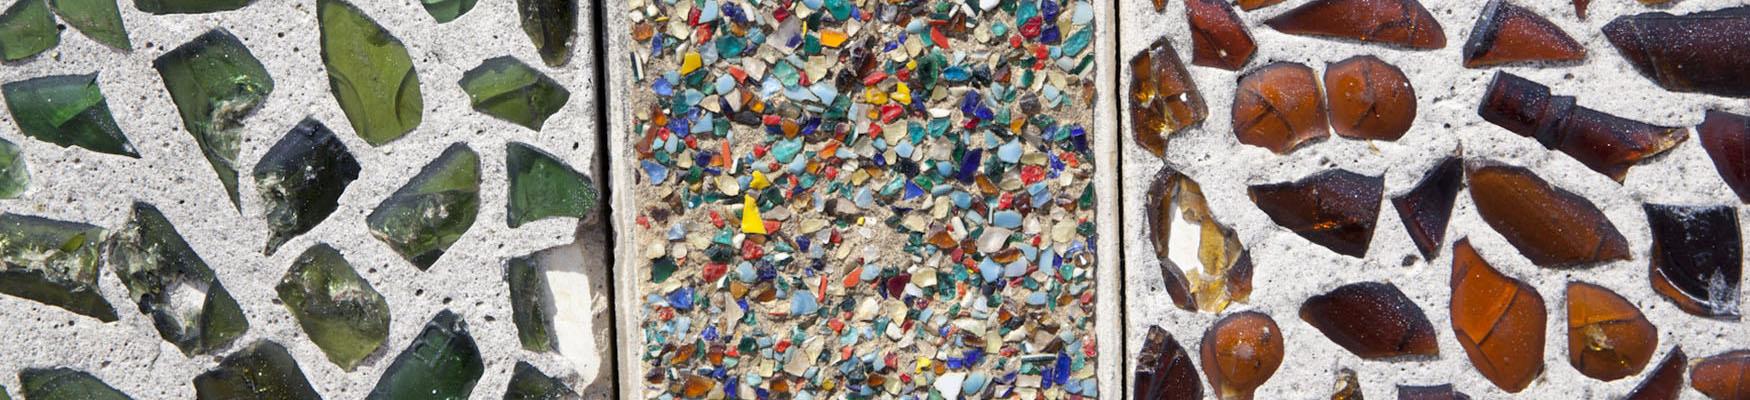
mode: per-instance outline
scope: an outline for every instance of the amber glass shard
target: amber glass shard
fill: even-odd
[[[1523,7],[1501,0],[1492,0],[1483,9],[1471,31],[1471,35],[1463,48],[1464,66],[1468,68],[1478,68],[1511,63],[1542,61],[1576,61],[1585,59],[1586,52],[1583,46],[1564,31],[1543,17]]]
[[[1364,396],[1359,384],[1356,374],[1353,370],[1346,368],[1342,368],[1338,372],[1333,391],[1331,396],[1331,400],[1364,400]]]
[[[1406,386],[1398,385],[1398,400],[1470,400],[1469,396],[1456,390],[1451,384],[1442,384],[1444,385],[1426,386]]]
[[[1680,16],[1658,12],[1619,17],[1603,28],[1604,35],[1641,74],[1668,90],[1683,92],[1696,92],[1733,97],[1750,97],[1750,56],[1750,40],[1745,40],[1744,32],[1750,32],[1750,5],[1690,14]]]
[[[1687,129],[1657,126],[1619,117],[1576,105],[1572,96],[1552,96],[1548,87],[1509,73],[1497,72],[1478,110],[1479,115],[1489,122],[1525,137],[1535,138],[1546,148],[1560,151],[1596,171],[1622,183],[1629,168],[1645,159],[1661,154],[1687,139]]]
[[[1741,316],[1739,298],[1743,260],[1741,246],[1742,239],[1736,209],[1729,206],[1682,206],[1646,204],[1644,208],[1653,239],[1650,255],[1649,278],[1654,291],[1673,301],[1684,311],[1697,316],[1737,320]]]
[[[1450,285],[1452,289],[1450,319],[1457,339],[1478,371],[1498,387],[1510,393],[1516,393],[1526,388],[1542,370],[1547,314],[1543,298],[1528,284],[1504,275],[1486,262],[1471,246],[1467,238],[1455,242]]]
[[[1687,358],[1680,347],[1674,347],[1663,361],[1631,392],[1622,400],[1674,400],[1678,399],[1683,389],[1683,378],[1684,372],[1687,367]]]
[[[1315,243],[1341,254],[1359,258],[1366,254],[1373,235],[1379,209],[1383,184],[1383,178],[1367,176],[1345,170],[1326,170],[1292,182],[1257,185],[1248,188],[1249,196],[1273,222]]]
[[[1216,221],[1198,184],[1188,177],[1165,166],[1157,175],[1149,191],[1147,213],[1151,233],[1150,237],[1157,255],[1166,288],[1175,305],[1182,309],[1220,313],[1232,302],[1246,302],[1251,290],[1252,262],[1234,230]]]
[[[1317,329],[1333,342],[1364,359],[1371,359],[1415,355],[1435,356],[1439,354],[1434,328],[1419,307],[1392,283],[1365,282],[1345,285],[1323,294],[1313,296],[1304,302],[1299,309],[1300,318]]]
[[[1750,350],[1736,350],[1700,359],[1692,368],[1690,384],[1698,391],[1715,400],[1735,400],[1750,399]]]
[[[1265,7],[1271,6],[1280,3],[1285,0],[1234,0],[1240,7],[1242,9],[1246,11],[1250,11]]]
[[[1165,153],[1167,136],[1199,123],[1207,117],[1208,112],[1204,101],[1167,37],[1163,36],[1142,52],[1132,58],[1129,64],[1132,75],[1129,103],[1133,133],[1137,143],[1157,156]]]
[[[1338,135],[1352,139],[1396,141],[1408,131],[1417,113],[1417,102],[1414,89],[1405,75],[1399,68],[1370,55],[1364,55],[1350,58],[1327,66],[1323,77],[1331,127]]]
[[[1697,127],[1698,140],[1709,155],[1717,171],[1730,188],[1737,194],[1742,202],[1750,204],[1750,117],[1716,110],[1708,110],[1702,124]]]
[[[1267,25],[1281,32],[1300,35],[1336,37],[1422,49],[1437,49],[1445,47],[1446,41],[1441,24],[1416,0],[1314,0],[1266,21]]]
[[[1592,203],[1581,196],[1553,186],[1525,168],[1484,161],[1468,163],[1467,170],[1470,195],[1483,219],[1535,264],[1545,267],[1562,267],[1631,258],[1627,241],[1608,218]]]
[[[1462,160],[1457,157],[1448,157],[1424,174],[1420,181],[1408,192],[1392,198],[1392,202],[1410,237],[1425,260],[1432,260],[1438,252],[1440,244],[1444,242],[1444,235],[1463,177]]]
[[[1239,142],[1268,149],[1278,154],[1287,154],[1306,142],[1327,137],[1329,132],[1324,103],[1313,70],[1305,65],[1287,62],[1276,62],[1248,72],[1240,78],[1232,107],[1232,128]]]
[[[1577,17],[1582,20],[1586,19],[1587,15],[1587,8],[1589,4],[1590,0],[1573,0],[1573,5],[1575,9]]]
[[[1203,399],[1202,387],[1196,370],[1185,349],[1168,333],[1158,326],[1150,326],[1137,361],[1133,382],[1135,386],[1132,394],[1136,400],[1198,400]]]
[[[1649,363],[1658,343],[1658,329],[1642,315],[1635,304],[1604,287],[1584,282],[1569,282],[1566,289],[1568,316],[1569,362],[1584,375],[1604,381],[1611,381],[1636,374]]]
[[[1229,315],[1217,321],[1204,333],[1200,347],[1200,363],[1219,400],[1252,400],[1254,390],[1269,379],[1280,365],[1284,355],[1284,342],[1280,329],[1272,318],[1265,314],[1253,311],[1247,311]]]
[[[1193,44],[1193,64],[1237,71],[1251,59],[1256,49],[1256,44],[1227,0],[1186,0],[1186,13]]]
[[[1167,0],[1151,0],[1152,3],[1156,12],[1164,12]]]

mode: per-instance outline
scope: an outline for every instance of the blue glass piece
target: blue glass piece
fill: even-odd
[[[983,149],[974,149],[967,152],[963,157],[957,173],[957,178],[960,182],[969,184],[973,182],[975,176],[980,169],[981,165]]]

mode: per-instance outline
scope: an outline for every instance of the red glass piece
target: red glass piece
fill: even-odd
[[[1448,157],[1424,174],[1420,181],[1408,192],[1392,198],[1392,203],[1412,240],[1425,260],[1433,260],[1444,240],[1445,231],[1463,179],[1463,168],[1461,159],[1457,157]]]
[[[1534,138],[1547,148],[1554,149],[1619,182],[1623,181],[1629,168],[1643,160],[1663,153],[1688,138],[1687,129],[1656,126],[1611,115],[1577,105],[1574,96],[1552,96],[1548,87],[1509,73],[1497,72],[1477,111],[1485,120],[1522,136]]]
[[[1252,57],[1256,50],[1256,44],[1227,0],[1186,0],[1186,15],[1191,35],[1193,50],[1193,64],[1236,71],[1243,67]]]
[[[1240,143],[1263,147],[1279,154],[1287,154],[1305,143],[1329,136],[1328,122],[1319,85],[1311,68],[1298,63],[1278,62],[1261,67],[1246,73],[1240,78],[1231,111],[1233,131]]]
[[[1266,24],[1279,31],[1289,34],[1346,38],[1362,41],[1395,45],[1419,49],[1438,49],[1446,47],[1446,40],[1442,27],[1436,19],[1416,0],[1314,0],[1268,20]]]
[[[1678,16],[1662,12],[1655,12],[1619,17],[1602,29],[1606,37],[1626,60],[1644,76],[1668,90],[1682,92],[1696,92],[1733,97],[1750,97],[1750,56],[1750,40],[1746,40],[1745,32],[1750,32],[1750,5]]]
[[[1750,117],[1716,110],[1708,110],[1704,120],[1696,129],[1699,141],[1712,160],[1715,168],[1729,187],[1736,193],[1742,202],[1750,204]]]
[[[1471,35],[1463,50],[1464,66],[1468,68],[1478,68],[1511,63],[1537,61],[1576,61],[1585,59],[1586,51],[1584,47],[1560,28],[1541,16],[1525,8],[1503,0],[1491,0],[1483,9],[1471,31]]]

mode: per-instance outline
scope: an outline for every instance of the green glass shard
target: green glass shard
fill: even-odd
[[[516,365],[504,398],[506,400],[552,400],[577,399],[581,397],[561,380],[545,375],[540,370],[526,362],[518,361]]]
[[[337,201],[349,184],[358,178],[360,167],[345,145],[327,128],[316,119],[306,118],[293,128],[271,148],[255,166],[253,172],[257,190],[271,234],[263,253],[271,255],[288,240],[310,230],[327,218],[338,206]]]
[[[422,271],[430,267],[474,224],[479,206],[480,164],[478,155],[465,144],[459,142],[450,146],[435,160],[426,166],[406,184],[379,205],[367,217],[367,226],[372,234]]]
[[[361,277],[336,249],[326,244],[317,244],[300,255],[276,287],[279,298],[309,337],[326,355],[331,362],[344,370],[351,371],[363,359],[380,347],[387,338],[391,318],[386,301],[369,283]]]
[[[176,14],[196,14],[235,10],[251,5],[255,0],[134,0],[135,7],[141,11],[157,15]]]
[[[65,368],[44,369],[34,368],[25,368],[19,372],[19,379],[22,390],[23,398],[31,400],[132,400],[129,396],[112,387],[88,373]]]
[[[186,242],[164,215],[152,205],[138,202],[133,205],[133,216],[124,226],[114,232],[105,243],[104,250],[108,264],[128,289],[130,296],[141,312],[150,318],[163,339],[177,346],[186,355],[204,354],[230,343],[247,331],[249,324],[237,302],[217,279],[213,271]]]
[[[480,65],[465,73],[459,84],[470,96],[472,107],[477,111],[538,131],[549,117],[563,106],[569,98],[569,92],[552,79],[513,57],[505,56],[486,60]]]
[[[296,361],[282,345],[271,341],[259,341],[225,357],[218,366],[195,377],[193,381],[197,400],[321,400],[320,396],[310,384]]]
[[[569,217],[584,218],[594,211],[597,204],[599,192],[591,179],[568,166],[549,153],[524,143],[509,142],[506,149],[509,196],[507,217],[508,227],[515,228],[527,223],[551,217]]]
[[[56,46],[59,42],[59,31],[45,0],[17,0],[0,15],[0,61],[14,61],[32,57]]]
[[[444,23],[452,21],[467,13],[474,7],[476,0],[420,0],[423,7],[438,23]]]
[[[518,331],[518,336],[524,349],[536,352],[545,352],[557,350],[550,334],[553,328],[552,313],[545,305],[551,304],[549,288],[544,270],[537,260],[541,254],[537,253],[531,255],[512,258],[507,262],[505,279],[509,285],[513,321]]]
[[[478,348],[468,331],[466,322],[446,308],[437,314],[406,349],[391,363],[367,399],[377,400],[402,399],[467,399],[484,370]]]
[[[117,5],[117,0],[50,0],[55,11],[66,23],[92,39],[102,44],[122,50],[131,50],[131,44]]]
[[[0,384],[0,400],[11,400],[11,398],[7,391],[6,387]]]
[[[70,75],[48,76],[7,83],[0,87],[15,122],[25,135],[62,146],[77,146],[98,152],[139,158],[132,145],[123,134],[111,114],[104,97],[97,84],[97,73],[85,75]]]
[[[27,187],[30,179],[24,156],[17,145],[9,141],[0,138],[0,199],[7,199],[16,198],[23,194]]]
[[[328,73],[331,91],[357,134],[371,146],[379,146],[398,139],[419,125],[422,118],[423,104],[418,75],[404,45],[396,38],[353,5],[341,0],[317,0],[317,13],[320,26],[323,62]]]
[[[194,138],[218,176],[235,208],[240,209],[237,187],[236,161],[243,136],[241,120],[253,112],[272,91],[274,83],[263,66],[237,38],[224,29],[215,29],[157,58],[154,64],[179,111],[185,127]]]
[[[578,5],[577,0],[515,0],[521,21],[522,28],[548,66],[557,67],[565,64],[571,56],[574,36],[577,29]]]
[[[102,298],[97,285],[100,242],[105,234],[102,229],[91,225],[8,213],[0,215],[0,293],[32,300],[98,319],[104,322],[112,322],[118,319],[114,308]]]

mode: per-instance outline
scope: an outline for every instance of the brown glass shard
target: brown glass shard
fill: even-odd
[[[1416,0],[1314,0],[1270,19],[1264,23],[1283,33],[1302,35],[1335,37],[1421,49],[1438,49],[1446,47],[1446,40],[1441,24]]]
[[[1417,113],[1417,102],[1414,89],[1405,75],[1399,68],[1370,55],[1349,58],[1326,67],[1324,83],[1331,127],[1338,135],[1355,139],[1396,141],[1410,129]]]
[[[1699,141],[1712,160],[1717,171],[1725,182],[1738,196],[1743,203],[1750,203],[1750,117],[1716,110],[1708,110],[1704,120],[1696,129]]]
[[[1667,90],[1682,92],[1696,92],[1733,97],[1750,97],[1750,56],[1750,40],[1745,40],[1744,32],[1750,32],[1750,5],[1689,14],[1681,16],[1658,12],[1619,17],[1603,28],[1604,35],[1614,46],[1641,74]]]
[[[1132,74],[1129,103],[1133,133],[1136,143],[1158,156],[1163,155],[1166,148],[1167,136],[1199,123],[1207,117],[1208,111],[1203,99],[1167,37],[1163,36],[1157,40],[1147,49],[1132,58],[1129,63]]]
[[[1299,309],[1300,318],[1317,329],[1333,342],[1364,359],[1373,359],[1417,355],[1435,356],[1439,354],[1434,328],[1419,307],[1392,283],[1364,282],[1341,286],[1327,293],[1313,296],[1304,302]]]
[[[1661,154],[1687,139],[1687,129],[1657,126],[1619,117],[1576,105],[1575,98],[1570,96],[1552,96],[1547,86],[1504,72],[1497,72],[1478,110],[1478,114],[1489,122],[1520,135],[1538,140],[1544,147],[1562,152],[1594,170],[1622,183],[1629,168],[1643,160]]]
[[[1278,154],[1287,154],[1306,142],[1329,136],[1328,122],[1322,96],[1313,69],[1302,64],[1287,62],[1276,62],[1248,72],[1239,79],[1232,109],[1232,128],[1239,142],[1268,149]]]
[[[1566,289],[1568,316],[1569,362],[1584,375],[1604,381],[1611,381],[1636,374],[1649,363],[1659,341],[1657,328],[1643,316],[1635,304],[1604,287],[1584,282],[1569,282]]]
[[[1392,198],[1392,202],[1410,237],[1425,260],[1432,260],[1438,252],[1440,244],[1444,241],[1445,231],[1450,218],[1463,177],[1462,160],[1457,157],[1448,157],[1424,174],[1420,181],[1408,192]]]
[[[1242,10],[1250,11],[1265,7],[1271,6],[1280,3],[1285,0],[1235,0]]]
[[[1469,396],[1456,390],[1451,384],[1442,384],[1444,385],[1426,386],[1408,386],[1398,385],[1398,400],[1470,400]]]
[[[1269,379],[1280,365],[1284,355],[1284,341],[1280,330],[1275,321],[1267,315],[1252,310],[1229,315],[1217,321],[1204,333],[1200,347],[1200,363],[1219,400],[1252,400],[1255,389]]]
[[[1158,326],[1150,326],[1137,361],[1134,377],[1135,386],[1133,394],[1136,400],[1199,400],[1203,398],[1201,383],[1198,379],[1198,374],[1187,353],[1170,334]]]
[[[1466,162],[1470,195],[1484,221],[1504,237],[1535,264],[1545,267],[1564,267],[1630,258],[1627,241],[1608,218],[1592,203],[1581,196],[1553,186],[1525,168],[1484,161]]]
[[[1246,302],[1251,290],[1252,263],[1248,252],[1240,242],[1234,230],[1214,219],[1199,185],[1188,177],[1168,167],[1162,167],[1149,191],[1147,214],[1151,233],[1150,237],[1159,261],[1163,280],[1170,297],[1179,308],[1190,311],[1195,310],[1218,313],[1234,302]]]
[[[1573,0],[1573,4],[1577,17],[1582,20],[1586,19],[1587,15],[1587,8],[1589,4],[1590,0]]]
[[[1692,368],[1690,383],[1693,388],[1714,400],[1737,400],[1750,399],[1750,350],[1736,350],[1700,359]]]
[[[1471,31],[1470,36],[1463,49],[1464,67],[1477,68],[1513,63],[1543,61],[1547,62],[1583,60],[1586,56],[1585,48],[1564,31],[1543,17],[1528,9],[1503,0],[1491,0],[1483,9]]]
[[[1191,34],[1193,49],[1193,64],[1237,71],[1251,59],[1256,49],[1256,44],[1227,0],[1186,0],[1186,16]]]
[[[1273,222],[1313,242],[1340,254],[1360,258],[1365,256],[1372,238],[1379,210],[1383,181],[1382,177],[1371,177],[1344,170],[1326,170],[1292,182],[1257,185],[1251,186],[1248,190],[1250,197]]]
[[[1156,12],[1164,12],[1167,0],[1152,0],[1152,3]]]
[[[1741,317],[1739,298],[1743,260],[1741,248],[1742,239],[1736,209],[1729,206],[1685,206],[1647,204],[1643,206],[1654,241],[1650,251],[1649,279],[1655,292],[1674,302],[1684,311],[1697,316],[1735,320]]]
[[[1622,400],[1674,400],[1678,399],[1683,389],[1683,378],[1684,372],[1687,367],[1687,358],[1680,347],[1673,347],[1664,360],[1632,391]]]
[[[1364,396],[1355,372],[1348,368],[1343,368],[1338,371],[1331,398],[1331,400],[1364,400]]]
[[[1450,286],[1452,290],[1450,316],[1456,338],[1477,370],[1499,388],[1510,393],[1516,393],[1526,388],[1542,370],[1547,314],[1543,298],[1528,284],[1504,275],[1482,259],[1465,238],[1455,242]]]

